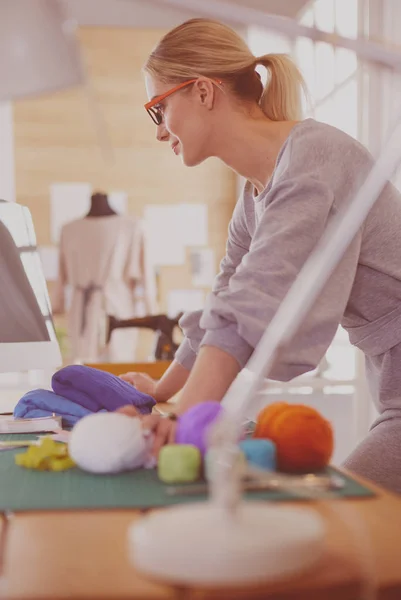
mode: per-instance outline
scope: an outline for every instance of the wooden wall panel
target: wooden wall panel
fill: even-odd
[[[90,94],[83,88],[62,91],[50,96],[16,102],[14,108],[17,201],[31,208],[39,245],[50,245],[49,185],[55,182],[90,182],[94,188],[105,190],[124,190],[128,192],[130,213],[141,216],[145,205],[182,202],[205,203],[209,206],[209,244],[216,252],[217,260],[223,256],[228,224],[236,198],[235,175],[214,158],[193,169],[185,168],[167,145],[156,141],[155,128],[143,108],[146,97],[141,68],[147,56],[164,32],[160,30],[145,30],[117,28],[84,28],[78,33],[89,77]],[[173,287],[187,287],[190,281],[188,264],[183,268],[167,268],[162,270],[163,288],[162,307],[164,310],[167,290]],[[105,160],[97,137],[96,108],[97,107],[106,126],[104,131],[110,139],[114,158]],[[95,99],[96,107],[89,100],[89,95]]]

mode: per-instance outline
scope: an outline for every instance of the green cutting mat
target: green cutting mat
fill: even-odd
[[[166,486],[158,479],[156,470],[141,470],[115,475],[91,475],[76,468],[62,472],[43,472],[25,469],[16,465],[14,461],[15,454],[24,450],[0,450],[0,512],[13,511],[78,509],[136,508],[141,509],[204,500],[207,496],[169,496],[166,492]],[[344,489],[333,493],[338,497],[369,497],[374,496],[373,492],[352,479],[341,474],[346,482]],[[245,498],[276,501],[294,499],[291,493],[264,491],[247,493]],[[0,440],[13,440],[32,439],[32,435],[0,435]],[[336,472],[331,467],[328,472]]]

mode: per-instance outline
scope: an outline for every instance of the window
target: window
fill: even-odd
[[[302,72],[309,93],[304,105],[305,116],[314,118],[332,125],[356,138],[360,137],[359,124],[360,117],[359,102],[359,77],[358,60],[355,53],[346,49],[336,48],[327,43],[315,42],[306,38],[298,38],[293,42],[284,36],[255,27],[249,29],[248,41],[254,55],[262,55],[266,53],[291,53]],[[300,22],[305,25],[314,26],[325,31],[354,38],[358,37],[359,15],[359,0],[315,0],[302,15]],[[334,387],[329,385],[323,388],[324,393],[352,393],[354,381],[357,376],[356,359],[356,352],[349,342],[346,332],[340,327],[331,346],[326,353],[327,364],[321,370],[329,383],[338,384]],[[312,393],[314,387],[304,387],[304,393]],[[294,385],[290,383],[283,386],[287,389]],[[305,379],[306,386],[310,378],[309,374]]]
[[[339,128],[355,138],[359,138],[359,85],[358,60],[355,53],[347,49],[337,48],[322,42],[317,42],[304,38],[298,38],[294,45],[294,57],[302,72],[311,98],[309,106],[305,106],[307,115]],[[303,15],[300,22],[306,25],[313,26],[328,32],[354,38],[358,37],[358,0],[316,0]],[[329,379],[335,381],[353,380],[356,375],[356,360],[355,351],[348,341],[347,333],[340,327],[334,340],[327,352],[328,367],[324,375]],[[345,386],[342,391],[349,394],[349,390]],[[341,388],[336,389],[341,393]]]
[[[294,45],[294,56],[304,76],[311,98],[310,104],[305,106],[307,115],[335,126],[356,138],[359,138],[358,119],[358,61],[355,53],[347,49],[337,48],[323,42],[317,42],[304,38],[298,38]],[[358,0],[315,0],[311,7],[305,12],[301,19],[301,23],[311,26],[315,26],[330,33],[337,33],[344,36],[356,38],[358,34]]]
[[[358,61],[355,53],[347,49],[337,48],[323,42],[314,42],[307,38],[299,38],[293,42],[281,34],[255,26],[248,29],[248,42],[253,53],[258,56],[268,53],[285,53],[292,54],[303,74],[309,94],[304,106],[306,116],[310,116],[339,128],[356,138],[359,137],[358,123],[359,119]],[[349,37],[356,38],[358,34],[359,0],[315,0],[299,21],[304,25],[315,26],[329,33],[336,33]]]

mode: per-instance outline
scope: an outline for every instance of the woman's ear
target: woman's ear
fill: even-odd
[[[209,110],[211,110],[213,107],[215,96],[215,91],[213,83],[207,78],[200,77],[194,84],[194,92],[200,103],[203,106]]]

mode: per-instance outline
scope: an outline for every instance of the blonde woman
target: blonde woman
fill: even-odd
[[[228,233],[227,250],[204,311],[185,315],[180,321],[185,337],[173,364],[158,383],[138,374],[128,374],[123,377],[162,402],[182,389],[175,413],[179,415],[197,403],[212,399],[220,401],[240,370],[245,365],[280,303],[328,224],[341,206],[348,203],[371,167],[374,160],[360,144],[341,131],[311,119],[301,120],[300,99],[302,79],[295,65],[284,55],[253,56],[244,40],[227,26],[210,20],[194,19],[179,26],[163,37],[148,59],[144,68],[149,101],[145,107],[156,126],[157,139],[167,143],[186,166],[195,166],[212,156],[219,158],[247,182],[234,210]],[[269,375],[273,379],[284,381],[315,368],[324,355],[340,323],[348,331],[351,342],[365,353],[369,383],[380,416],[367,438],[345,463],[349,468],[401,493],[401,197],[389,182],[292,343],[281,352]],[[154,414],[143,421],[156,432],[154,451],[174,439],[174,419],[161,419]],[[261,65],[268,71],[265,87],[255,68]]]

